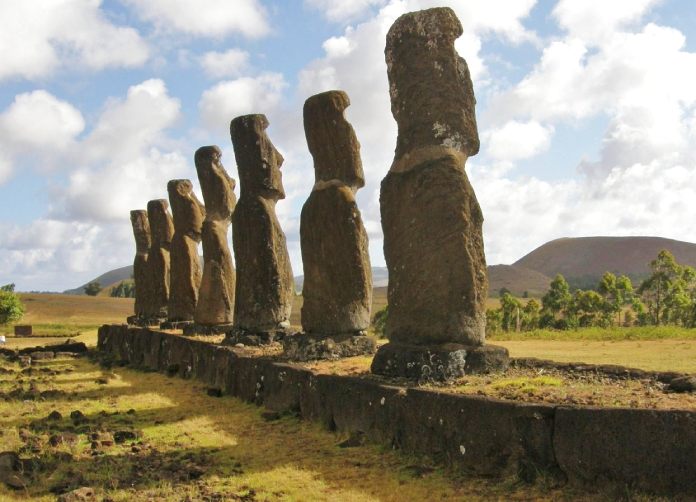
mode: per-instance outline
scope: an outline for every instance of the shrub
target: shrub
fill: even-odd
[[[18,321],[23,317],[25,310],[23,305],[18,295],[11,291],[4,290],[0,290],[0,325],[4,325],[10,323]]]

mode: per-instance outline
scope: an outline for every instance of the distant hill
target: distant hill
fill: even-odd
[[[489,296],[498,296],[501,289],[506,288],[512,295],[520,297],[526,292],[533,297],[541,297],[548,289],[551,278],[537,271],[516,265],[493,265],[488,267],[489,285]]]
[[[603,273],[607,271],[628,275],[635,283],[645,278],[649,273],[648,263],[664,248],[673,253],[678,262],[696,267],[696,244],[692,243],[656,237],[583,237],[557,239],[544,244],[511,265],[494,265],[488,267],[490,296],[496,296],[503,286],[519,297],[526,291],[532,296],[540,296],[546,291],[551,280],[556,274],[561,273],[573,288],[592,288],[596,286]],[[104,288],[115,286],[120,282],[131,277],[134,268],[130,265],[110,271],[95,278]],[[373,267],[373,283],[375,288],[385,288],[388,283],[387,267]],[[296,276],[294,285],[299,292],[302,288],[304,276]],[[84,294],[83,287],[65,291],[66,294]]]
[[[517,261],[513,265],[537,271],[551,278],[559,273],[563,275],[572,287],[587,288],[596,286],[603,273],[607,271],[627,275],[636,283],[649,275],[649,262],[653,260],[661,250],[666,249],[671,252],[679,263],[696,267],[696,244],[692,243],[656,237],[582,237],[580,238],[563,238],[551,241],[539,247]]]
[[[64,291],[63,294],[80,295],[84,295],[84,288],[89,282],[96,281],[103,287],[114,285],[125,279],[130,279],[133,273],[133,268],[132,264],[127,266],[112,270],[101,275],[77,288]]]

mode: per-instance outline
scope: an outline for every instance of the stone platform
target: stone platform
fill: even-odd
[[[471,395],[450,394],[422,388],[398,386],[373,376],[355,377],[321,374],[298,365],[279,362],[270,358],[249,355],[246,351],[155,330],[118,325],[105,325],[99,329],[98,349],[114,360],[130,366],[199,380],[211,388],[281,413],[293,413],[304,419],[318,422],[328,429],[348,433],[363,433],[367,440],[412,454],[431,456],[437,463],[450,466],[471,475],[509,477],[530,481],[541,475],[546,482],[569,483],[592,489],[617,489],[616,494],[626,494],[626,488],[683,500],[696,499],[696,411],[610,408],[525,403]]]
[[[194,324],[189,324],[183,327],[183,334],[187,336],[204,335],[212,336],[225,334],[227,332],[233,329],[233,324],[224,324],[209,326],[193,323]]]
[[[374,354],[376,350],[376,340],[363,334],[358,335],[352,334],[322,337],[304,333],[297,333],[284,338],[282,342],[285,356],[289,359],[294,361],[327,360],[340,359],[340,358]]]
[[[505,371],[509,365],[510,360],[508,350],[503,347],[493,345],[471,346],[456,344],[450,344],[434,346],[418,346],[387,343],[378,350],[373,360],[371,368],[372,373],[389,377],[404,378],[421,382],[428,381],[444,382],[451,381],[467,374],[475,374],[501,372]]]

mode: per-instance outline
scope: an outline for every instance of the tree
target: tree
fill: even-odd
[[[10,283],[2,286],[0,286],[0,291],[10,292],[14,292],[15,290],[15,285],[14,283]]]
[[[487,336],[501,331],[502,321],[502,314],[501,309],[486,309],[486,332]]]
[[[548,326],[555,325],[561,328],[566,327],[567,323],[566,317],[568,316],[570,307],[572,300],[572,296],[567,282],[561,274],[557,274],[550,284],[549,290],[542,298],[542,311],[541,326]],[[564,322],[557,323],[559,315]]]
[[[503,287],[499,289],[498,294],[499,298],[501,298],[506,294],[511,294],[510,290],[508,288],[504,287]]]
[[[539,303],[534,299],[530,299],[527,303],[523,308],[522,313],[523,311],[522,324],[521,329],[524,331],[528,331],[533,330],[538,328],[540,323],[540,315],[541,307]]]
[[[606,319],[604,324],[613,324],[613,315],[617,315],[617,322],[620,327],[621,323],[621,313],[624,307],[631,303],[634,294],[633,287],[630,278],[624,275],[617,277],[612,272],[605,272],[597,288],[598,293],[603,297],[604,302],[603,309]]]
[[[574,295],[571,309],[573,318],[580,327],[603,326],[609,324],[609,319],[604,314],[606,310],[606,303],[603,297],[595,291],[591,290],[584,291],[582,290],[577,290]]]
[[[111,297],[130,298],[135,298],[135,285],[133,280],[123,280],[116,286],[111,290],[110,295]]]
[[[661,250],[656,259],[650,262],[651,276],[642,282],[638,291],[641,295],[654,324],[659,325],[670,318],[669,312],[683,303],[684,284],[685,280],[689,280],[693,270],[686,270],[677,263],[673,255],[668,250]]]
[[[388,316],[388,305],[374,314],[372,322],[372,327],[376,335],[381,338],[385,336],[385,332],[386,324]]]
[[[23,305],[18,295],[12,291],[9,291],[4,289],[0,289],[0,325],[3,325],[20,320],[24,314],[25,310]]]
[[[102,288],[99,282],[97,281],[91,281],[85,286],[84,287],[84,293],[90,296],[95,296],[100,292]]]
[[[520,310],[522,306],[521,302],[509,293],[504,293],[500,299],[501,307],[501,326],[504,331],[509,331],[513,328],[516,332],[519,328]]]

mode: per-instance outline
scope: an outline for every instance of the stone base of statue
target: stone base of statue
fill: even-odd
[[[194,324],[194,321],[190,320],[184,320],[180,321],[165,321],[160,324],[160,329],[167,330],[184,330],[185,328]]]
[[[293,329],[288,326],[279,326],[272,329],[261,331],[251,331],[240,327],[236,327],[226,332],[225,339],[220,343],[223,345],[229,345],[233,346],[239,344],[247,346],[256,346],[269,345],[277,342],[281,342],[285,337],[296,333]]]
[[[183,334],[187,336],[194,336],[198,335],[209,336],[223,335],[233,329],[232,323],[226,324],[213,325],[209,326],[200,324],[193,322],[195,323],[184,326],[183,330]]]
[[[166,319],[162,318],[146,318],[139,316],[134,315],[127,317],[127,324],[140,327],[152,327],[154,326],[159,327],[161,323]]]
[[[362,332],[337,335],[323,336],[307,333],[298,333],[284,337],[282,342],[285,356],[290,360],[299,361],[320,360],[318,359],[332,360],[349,357],[374,354],[377,346],[374,338],[368,336]]]
[[[371,367],[372,373],[389,377],[405,378],[410,380],[448,382],[468,374],[477,374],[499,372],[505,371],[509,365],[509,354],[507,348],[491,345],[469,346],[457,344],[449,344],[428,346],[405,345],[393,343],[388,343],[379,348],[373,360]]]

